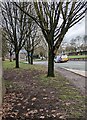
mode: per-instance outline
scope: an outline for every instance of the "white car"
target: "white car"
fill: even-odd
[[[59,55],[54,58],[54,62],[58,63],[67,62],[68,60],[68,56],[64,54],[63,55]]]

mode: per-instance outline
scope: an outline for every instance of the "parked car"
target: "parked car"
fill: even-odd
[[[67,55],[63,54],[61,55],[59,55],[54,58],[54,62],[56,63],[60,63],[67,62],[69,60]]]

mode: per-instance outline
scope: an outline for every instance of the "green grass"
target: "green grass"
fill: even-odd
[[[78,58],[76,59],[81,58],[87,58],[87,55],[78,55],[74,56],[68,56],[68,58],[73,58],[71,59]]]
[[[48,87],[55,88],[58,92],[57,96],[56,97],[62,101],[62,104],[61,109],[65,111],[66,111],[66,112],[68,116],[66,117],[73,118],[78,118],[85,115],[85,96],[83,95],[73,86],[71,84],[65,77],[60,74],[61,73],[56,72],[55,77],[47,77],[46,72],[44,75],[44,72],[42,74],[38,75],[38,78],[36,75],[36,79],[38,79],[39,83],[43,86],[47,87],[48,89]],[[3,64],[3,69],[5,70],[9,69],[13,69],[21,71],[23,69],[27,70],[26,69],[33,71],[33,70],[42,71],[46,71],[48,69],[46,68],[42,65],[32,65],[26,64],[21,62],[20,64],[20,68],[19,69],[15,69],[15,61],[11,62],[8,61],[4,61]],[[11,84],[12,84],[12,82],[6,81],[5,82],[5,83],[7,87]],[[66,105],[66,103],[70,103],[70,105]]]
[[[55,74],[57,75],[53,78],[46,77],[46,75],[41,75],[40,78],[40,82],[46,86],[47,87],[49,86],[57,89],[58,93],[58,96],[56,96],[62,100],[62,109],[67,111],[67,112],[69,116],[69,118],[74,118],[72,117],[77,118],[81,117],[79,116],[84,116],[85,112],[85,97],[84,95],[80,95],[82,94],[73,86],[71,86],[70,82],[64,77],[62,76],[58,73]],[[64,103],[68,103],[67,102],[71,104],[69,106]]]
[[[39,69],[37,70],[46,70],[46,68],[42,65],[39,66],[35,64],[36,65],[25,64],[27,63],[21,62],[19,64],[19,68],[15,68],[15,61],[11,62],[8,61],[10,60],[5,60],[7,61],[3,61],[2,66],[4,70],[9,69],[13,69],[17,70],[24,69],[35,70]]]

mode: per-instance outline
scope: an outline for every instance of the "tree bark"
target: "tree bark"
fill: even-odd
[[[28,54],[27,58],[28,56],[28,64],[30,64],[30,53],[31,52],[27,51],[27,56]]]
[[[2,61],[5,61],[5,56],[2,56]]]
[[[31,53],[31,65],[33,65],[33,52],[34,50],[32,48]]]
[[[19,68],[19,53],[16,53],[16,68]]]
[[[54,77],[54,52],[52,48],[53,47],[49,47],[48,54],[48,73],[47,77]]]
[[[10,62],[12,62],[12,53],[10,51]]]

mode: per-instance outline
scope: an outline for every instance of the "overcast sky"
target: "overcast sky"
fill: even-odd
[[[85,36],[85,18],[83,19],[78,23],[76,25],[69,29],[65,36],[64,41],[68,42],[73,38],[78,37],[76,36],[81,36],[81,38],[84,34]]]

